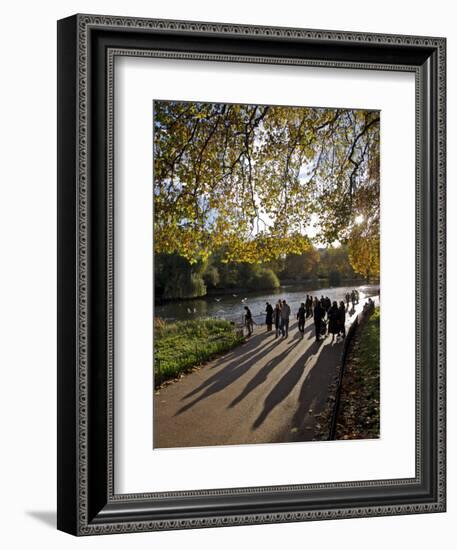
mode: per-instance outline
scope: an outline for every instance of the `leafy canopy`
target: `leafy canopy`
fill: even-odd
[[[176,253],[193,263],[207,259],[213,250],[223,247],[226,252],[225,261],[260,263],[271,261],[285,254],[300,254],[310,248],[309,230],[314,224],[313,239],[315,243],[349,242],[352,235],[358,237],[362,224],[366,234],[376,235],[379,230],[379,111],[168,101],[155,101],[154,108],[154,243],[156,253]],[[363,224],[354,222],[357,217],[363,218]]]

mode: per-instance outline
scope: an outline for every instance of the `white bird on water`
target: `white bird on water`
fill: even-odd
[[[237,297],[238,295],[237,294],[233,294],[233,297]]]
[[[220,302],[221,300],[221,298],[215,298],[216,303],[217,302]]]
[[[240,301],[243,303],[245,303],[247,300],[247,298],[244,298]]]
[[[187,311],[190,315],[192,312],[190,308],[187,308]]]

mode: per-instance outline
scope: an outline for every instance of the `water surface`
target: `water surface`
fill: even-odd
[[[190,300],[172,301],[154,307],[155,316],[169,321],[176,320],[198,319],[209,317],[221,318],[237,322],[242,322],[243,309],[245,305],[249,307],[256,323],[264,323],[266,302],[270,302],[273,306],[280,299],[285,299],[289,304],[294,318],[300,305],[306,298],[306,293],[319,298],[323,295],[329,297],[332,302],[344,300],[345,295],[353,289],[358,289],[361,300],[379,294],[379,285],[367,285],[332,287],[320,287],[319,283],[302,284],[282,286],[278,289],[258,292],[234,292],[230,294],[215,296],[207,296]]]

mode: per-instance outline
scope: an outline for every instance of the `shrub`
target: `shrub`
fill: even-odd
[[[205,284],[209,287],[213,288],[217,286],[220,280],[220,277],[219,272],[216,266],[212,265],[211,265],[206,268],[206,269],[203,275],[203,279]]]
[[[155,386],[160,385],[164,380],[176,377],[181,373],[189,371],[193,367],[209,359],[216,354],[229,350],[238,345],[244,340],[243,334],[235,326],[232,322],[219,319],[205,319],[174,322],[161,322],[155,326],[154,335],[154,362]]]
[[[280,287],[280,282],[278,278],[271,268],[261,268],[253,274],[248,282],[248,288],[261,290],[266,289],[272,289]]]

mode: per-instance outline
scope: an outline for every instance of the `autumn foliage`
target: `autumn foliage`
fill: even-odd
[[[349,244],[351,261],[356,272],[373,276],[379,274],[379,133],[380,115],[379,111],[168,101],[154,101],[154,245],[156,253],[177,254],[191,263],[206,261],[214,250],[225,249],[224,261],[259,263],[272,261],[284,255],[299,255],[317,244],[327,245],[336,241]]]

